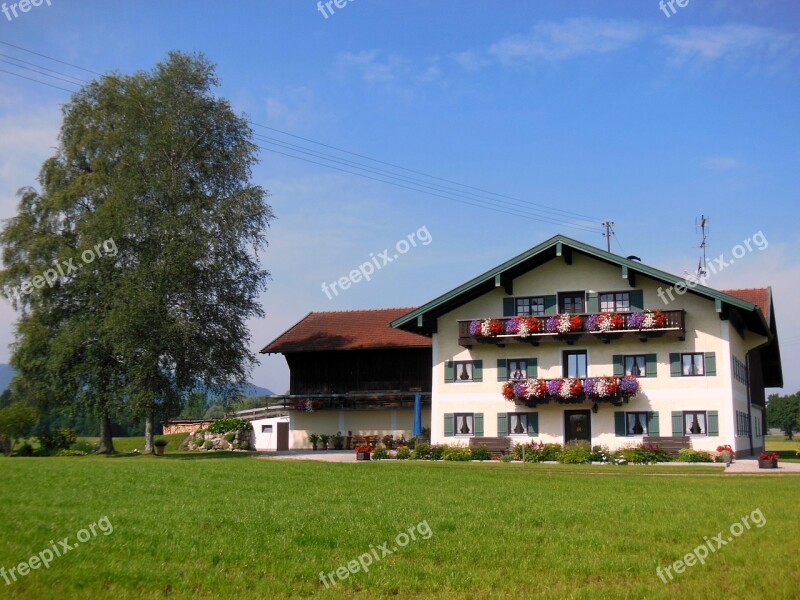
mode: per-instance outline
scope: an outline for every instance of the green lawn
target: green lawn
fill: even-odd
[[[784,475],[728,476],[713,467],[594,466],[392,462],[345,464],[259,459],[245,454],[170,454],[164,457],[0,458],[3,543],[0,547],[0,566],[8,569],[65,537],[72,543],[78,531],[107,516],[114,532],[96,537],[8,586],[0,578],[0,598],[419,598],[464,599],[471,598],[795,598],[800,580],[800,559],[795,549],[800,530],[795,508],[800,478]],[[667,566],[690,552],[753,511],[761,511],[767,524],[747,531],[665,585],[656,575],[656,568]],[[388,541],[391,550],[398,534],[426,520],[431,538],[417,540],[327,590],[319,580],[320,571],[331,572]]]
[[[115,449],[118,453],[123,454],[130,452],[137,448],[141,453],[144,449],[144,436],[139,437],[115,437],[113,440]],[[155,439],[165,439],[169,442],[165,448],[165,452],[172,452],[177,451],[180,445],[186,438],[188,434],[182,433],[177,434],[161,435],[155,436]],[[98,437],[81,437],[78,441],[86,441],[94,445],[100,442]]]
[[[778,450],[796,450],[800,449],[800,443],[797,437],[794,440],[790,441],[783,435],[777,436],[766,436],[765,441],[765,446],[767,450],[777,451]]]

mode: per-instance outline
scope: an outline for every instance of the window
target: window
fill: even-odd
[[[262,425],[261,429],[262,433],[267,433],[271,434],[273,430],[273,426],[271,425]]]
[[[587,351],[565,351],[563,354],[563,377],[578,378],[587,378]]]
[[[508,428],[507,430],[509,435],[517,435],[528,434],[528,413],[508,413],[507,417],[508,419]]]
[[[525,297],[515,298],[515,316],[537,316],[545,314],[545,298],[542,296],[537,296],[535,297]]]
[[[738,359],[735,355],[733,358],[733,373],[735,380],[744,385],[747,385],[748,381],[748,370],[746,364]]]
[[[693,411],[691,412],[684,412],[684,429],[685,435],[707,435],[707,431],[706,412]]]
[[[559,293],[558,297],[559,309],[560,313],[585,313],[585,296],[584,292],[570,292],[568,293]]]
[[[470,436],[474,435],[474,413],[454,413],[455,435],[458,436]]]
[[[703,353],[690,353],[681,355],[682,375],[685,376],[701,376],[705,374],[704,363],[704,357]]]
[[[649,412],[628,412],[626,415],[626,435],[629,436],[646,435],[648,431]]]
[[[632,355],[624,357],[624,372],[625,376],[643,377],[647,377],[646,360],[646,355]]]
[[[631,304],[629,292],[612,292],[600,294],[600,312],[629,312]]]
[[[455,370],[455,382],[474,382],[474,364],[470,361],[466,361],[462,362],[454,362]]]
[[[736,410],[737,422],[737,430],[736,435],[739,437],[749,436],[751,432],[750,431],[750,424],[747,412]]]
[[[509,379],[514,380],[523,380],[528,378],[527,361],[526,359],[511,359],[508,361]]]

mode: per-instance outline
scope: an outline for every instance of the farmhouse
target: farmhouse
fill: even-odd
[[[393,327],[432,339],[431,442],[466,444],[477,438],[564,443],[577,439],[614,448],[642,441],[658,441],[671,448],[686,447],[709,451],[727,443],[744,456],[763,450],[766,428],[764,387],[782,387],[782,372],[775,317],[770,288],[719,291],[701,285],[689,286],[679,277],[564,236],[558,235],[391,322]],[[676,291],[673,302],[662,291],[669,286]]]
[[[283,353],[290,369],[290,394],[270,398],[270,409],[254,415],[253,426],[256,450],[282,450],[311,447],[308,437],[311,433],[329,434],[353,432],[353,437],[392,435],[410,438],[430,423],[432,345],[430,338],[390,327],[390,322],[409,312],[410,308],[321,312],[312,312],[262,349],[261,353]]]

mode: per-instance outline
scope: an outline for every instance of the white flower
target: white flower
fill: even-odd
[[[571,318],[569,313],[565,313],[560,315],[559,316],[558,329],[559,333],[568,333],[570,330],[570,318]]]
[[[491,336],[490,335],[489,320],[483,320],[481,323],[481,335],[485,337]]]
[[[646,312],[642,325],[642,328],[647,329],[655,327],[655,315],[651,312]]]
[[[517,335],[522,336],[528,336],[530,332],[527,320],[521,319],[517,331]]]

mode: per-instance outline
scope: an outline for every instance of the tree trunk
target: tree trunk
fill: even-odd
[[[145,426],[145,437],[144,454],[154,454],[153,438],[154,420],[154,411],[152,407],[148,409]]]
[[[100,446],[97,452],[99,454],[115,454],[113,443],[110,418],[106,412],[104,412],[101,417]]]

